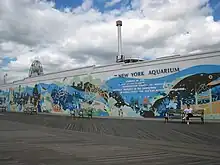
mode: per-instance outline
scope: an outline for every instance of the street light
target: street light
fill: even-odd
[[[6,77],[8,76],[7,72],[4,76],[4,84],[6,84]]]

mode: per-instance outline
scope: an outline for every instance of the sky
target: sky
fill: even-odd
[[[5,0],[0,1],[0,84],[4,74],[8,73],[7,82],[23,78],[28,76],[28,70],[31,64],[35,60],[40,60],[44,69],[44,73],[47,73],[69,69],[91,65],[103,65],[115,62],[115,57],[117,54],[117,31],[115,23],[119,19],[123,21],[122,33],[123,45],[123,53],[128,57],[136,57],[149,59],[176,54],[185,54],[204,51],[216,50],[220,48],[220,0]]]

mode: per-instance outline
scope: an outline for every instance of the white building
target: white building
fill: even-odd
[[[205,109],[205,114],[206,118],[220,118],[220,51],[211,52],[196,54],[172,56],[134,63],[119,63],[103,66],[91,66],[53,73],[41,75],[37,77],[32,77],[17,81],[13,83],[0,86],[1,96],[7,97],[8,111],[22,111],[22,108],[28,100],[32,102],[31,98],[33,94],[33,89],[35,86],[35,95],[39,95],[37,102],[39,111],[45,109],[51,113],[67,113],[74,109],[86,108],[90,107],[94,108],[94,114],[98,116],[118,116],[117,109],[122,108],[124,116],[135,117],[143,117],[162,116],[167,109],[178,109],[183,108],[185,104],[190,104],[194,107],[200,107]]]

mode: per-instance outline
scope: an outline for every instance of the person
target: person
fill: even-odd
[[[70,111],[70,114],[72,118],[75,118],[76,116],[76,112],[77,111],[74,110]]]
[[[123,117],[123,111],[121,107],[118,111],[118,113],[119,117]]]
[[[120,111],[121,117],[123,117],[123,110],[121,108]]]
[[[85,117],[83,116],[83,112],[82,108],[79,112],[79,117],[83,117],[81,118]]]
[[[191,107],[190,108],[190,104],[187,104],[187,108],[185,109],[184,110],[185,117],[183,119],[185,120],[186,119],[188,126],[189,124],[189,118],[192,117],[193,117],[192,111],[193,111]]]
[[[88,117],[92,118],[93,110],[92,108],[88,110]]]
[[[121,115],[121,111],[122,110],[118,109],[118,114],[119,118]]]
[[[164,116],[165,122],[166,124],[168,122],[169,116],[168,112],[165,112]]]

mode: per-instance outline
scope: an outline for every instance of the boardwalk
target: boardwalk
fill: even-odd
[[[220,124],[212,123],[203,125],[197,124],[188,125],[177,123],[171,123],[165,124],[160,121],[123,120],[109,119],[83,119],[73,120],[69,117],[49,116],[32,116],[21,114],[14,114],[6,113],[0,116],[0,165],[48,165],[101,165],[105,164],[118,165],[138,165],[142,164],[153,165],[184,164],[191,165],[218,165],[220,161],[220,132],[219,130]]]

